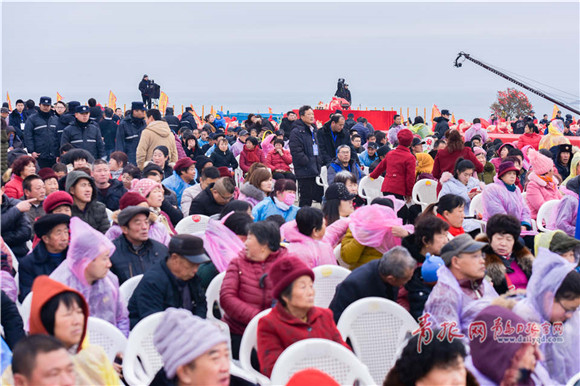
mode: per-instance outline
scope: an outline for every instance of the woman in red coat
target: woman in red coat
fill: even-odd
[[[268,278],[273,286],[272,294],[278,301],[270,313],[259,320],[258,325],[258,356],[261,372],[269,377],[278,358],[285,349],[298,341],[311,338],[321,338],[331,340],[344,346],[350,350],[349,346],[344,342],[334,322],[332,311],[326,308],[314,307],[314,300],[315,293],[313,288],[314,274],[298,257],[288,256],[277,260],[270,270]]]
[[[242,335],[247,325],[253,317],[262,311],[271,307],[273,299],[272,294],[272,284],[266,279],[268,271],[276,260],[287,253],[286,248],[280,246],[280,229],[270,222],[263,221],[251,224],[245,244],[245,250],[241,251],[240,255],[231,261],[227,269],[220,293],[220,304],[225,313],[222,318],[230,328],[233,358],[237,359]]]
[[[34,157],[23,155],[16,159],[11,166],[12,168],[12,174],[13,178],[5,185],[5,193],[8,197],[16,199],[21,199],[24,195],[22,183],[25,178],[31,175],[36,174],[37,170],[37,164]]]
[[[266,160],[263,153],[261,148],[259,146],[259,140],[255,137],[248,137],[241,153],[240,154],[240,158],[239,165],[244,173],[248,173],[248,172],[253,163],[261,163],[265,164]]]
[[[527,122],[524,129],[524,134],[520,135],[517,142],[517,146],[521,151],[525,146],[530,145],[537,151],[539,147],[540,140],[542,139],[542,135],[538,134],[538,130],[536,126],[533,122]]]
[[[266,162],[267,166],[271,169],[274,179],[290,179],[295,180],[295,176],[292,174],[290,166],[292,163],[292,157],[289,151],[284,149],[284,141],[280,139],[276,139],[273,141],[274,147],[267,155]]]

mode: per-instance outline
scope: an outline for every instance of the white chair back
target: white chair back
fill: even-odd
[[[25,298],[22,303],[19,309],[23,321],[24,329],[27,333],[29,330],[29,320],[31,308],[31,304],[32,296],[33,292],[31,291]]]
[[[209,320],[216,319],[213,314],[214,304],[217,303],[220,311],[221,316],[223,317],[224,311],[221,307],[219,302],[220,296],[220,292],[223,281],[225,277],[226,272],[221,272],[212,280],[207,288],[206,293],[207,311],[206,318]]]
[[[359,181],[358,188],[358,193],[360,197],[366,199],[369,205],[374,198],[383,196],[382,195],[381,189],[384,179],[381,175],[378,179],[371,180],[370,176],[365,176]]]
[[[576,374],[571,378],[570,378],[566,384],[566,386],[578,386],[578,385],[580,381],[580,372],[579,372]]]
[[[106,208],[106,211],[109,222],[111,225],[113,222],[113,211],[109,210],[111,209]]]
[[[406,310],[396,303],[386,299],[377,297],[362,298],[348,306],[342,314],[337,326],[344,340],[350,339],[353,350],[356,355],[368,368],[376,384],[381,384],[396,360],[401,347],[403,347],[408,334],[418,328],[418,324]]]
[[[423,211],[431,204],[437,202],[437,186],[438,182],[434,180],[428,179],[424,179],[417,181],[413,187],[412,194],[412,199],[415,204],[421,205]]]
[[[484,208],[483,201],[483,196],[482,194],[478,194],[472,198],[469,207],[469,216],[473,216],[477,214],[479,214],[483,215]]]
[[[545,202],[544,202],[538,211],[537,215],[536,224],[538,231],[545,232],[548,230],[546,227],[550,218],[555,211],[557,207],[561,200],[550,200]]]
[[[102,319],[94,317],[89,317],[88,322],[88,340],[91,345],[97,345],[102,347],[106,353],[110,361],[113,362],[117,353],[123,353],[127,344],[127,339],[123,333],[114,325]]]
[[[256,377],[261,385],[269,385],[270,381],[268,378],[253,368],[251,362],[251,357],[253,348],[257,351],[257,335],[258,321],[264,316],[271,312],[271,309],[266,309],[255,316],[246,327],[240,344],[239,357],[240,366],[247,372]]]
[[[357,381],[362,385],[369,385],[382,384],[382,382],[375,382],[371,376],[366,366],[349,350],[343,346],[335,342],[324,339],[315,338],[298,341],[282,352],[275,364],[272,372],[271,381],[273,385],[285,385],[293,375],[298,372],[305,369],[312,368],[320,370],[330,375],[341,385],[353,385]],[[384,379],[386,374],[382,374]]]
[[[320,175],[316,177],[316,183],[321,186],[323,186],[324,193],[328,187],[327,168],[326,166],[322,166],[321,169]]]
[[[129,336],[123,359],[123,374],[126,382],[131,386],[148,385],[152,381],[156,374],[163,365],[162,357],[156,349],[153,343],[153,336],[155,331],[163,316],[163,312],[158,312],[143,319],[134,327]]]
[[[204,233],[207,227],[209,220],[209,216],[195,214],[190,216],[184,217],[175,227],[176,232],[179,234],[187,234]]]
[[[328,308],[335,294],[337,285],[343,281],[350,273],[348,269],[335,265],[322,265],[314,268],[313,271],[315,275],[314,285],[315,295],[315,306],[317,307]]]
[[[132,277],[124,282],[119,288],[120,296],[124,301],[127,306],[133,293],[143,277],[143,273]]]
[[[350,268],[348,264],[344,262],[341,256],[341,250],[342,246],[343,245],[339,244],[334,248],[334,255],[337,261],[340,266],[345,268],[348,269]]]

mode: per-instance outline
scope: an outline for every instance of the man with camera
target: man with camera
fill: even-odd
[[[138,87],[141,93],[143,102],[144,105],[148,106],[149,109],[151,109],[151,105],[150,86],[150,82],[147,74],[145,74],[140,82]]]

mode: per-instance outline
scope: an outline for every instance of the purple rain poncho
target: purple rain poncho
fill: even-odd
[[[300,258],[309,268],[313,268],[322,265],[328,264],[335,265],[337,264],[332,245],[324,240],[316,240],[299,232],[295,219],[282,226],[280,230],[282,237],[290,244],[287,246],[288,254]]]
[[[150,224],[148,235],[150,239],[157,241],[168,247],[171,237],[168,232],[167,227],[161,223],[157,222],[154,222]],[[117,238],[123,234],[121,228],[118,224],[114,224],[106,231],[105,235],[109,240],[113,241]]]
[[[107,321],[117,326],[127,337],[129,332],[129,323],[127,306],[120,297],[118,279],[110,270],[105,278],[97,280],[90,286],[86,280],[84,273],[89,263],[104,252],[108,250],[109,258],[116,249],[110,240],[77,217],[72,217],[70,223],[71,240],[66,259],[54,270],[50,277],[80,292],[85,298],[88,304],[91,315]]]
[[[549,218],[546,228],[550,230],[561,230],[571,237],[575,237],[577,215],[579,199],[578,195],[565,187],[561,187],[560,189],[564,196],[557,205],[556,209]]]
[[[496,214],[506,214],[515,216],[520,222],[532,226],[530,211],[524,201],[520,191],[517,187],[513,193],[509,191],[503,181],[496,176],[493,184],[486,185],[482,193],[484,206],[483,220],[487,221],[491,217]]]
[[[442,266],[437,270],[438,280],[425,304],[424,313],[429,313],[432,324],[432,328],[441,328],[442,322],[456,322],[457,326],[467,338],[470,324],[478,313],[490,304],[492,300],[499,296],[491,283],[484,279],[482,282],[483,291],[483,295],[479,300],[474,300],[468,297],[462,290],[457,279],[446,266]]]
[[[231,212],[220,220],[210,219],[207,227],[204,233],[195,234],[203,239],[204,248],[218,272],[225,272],[231,260],[239,256],[240,252],[245,248],[244,244],[237,235],[223,224],[230,215],[235,212]]]
[[[551,313],[555,294],[568,274],[575,269],[576,264],[569,262],[557,254],[552,252],[545,248],[540,248],[537,256],[533,263],[532,274],[529,280],[526,291],[526,298],[516,304],[513,311],[528,322],[535,322],[540,324],[550,321]],[[580,311],[577,310],[572,317],[563,323],[563,343],[542,343],[540,348],[544,355],[544,364],[553,379],[564,384],[574,375],[580,371]],[[558,337],[551,328],[548,337]]]

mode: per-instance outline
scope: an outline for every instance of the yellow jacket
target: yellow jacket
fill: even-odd
[[[382,257],[382,253],[375,249],[375,248],[363,246],[354,238],[350,229],[348,229],[341,243],[341,257],[344,262],[348,264],[350,269],[352,270],[365,264],[371,261]]]

